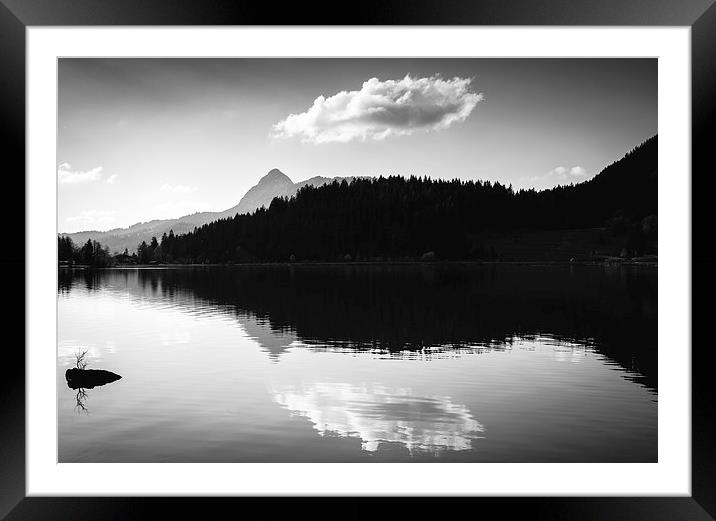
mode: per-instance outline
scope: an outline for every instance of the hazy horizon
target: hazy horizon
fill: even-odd
[[[121,228],[142,222],[230,208],[270,170],[276,167],[296,183],[314,177],[414,175],[434,178],[495,181],[518,188],[544,188],[588,180],[626,152],[657,133],[657,59],[103,59],[60,59],[58,69],[58,231],[65,233]]]

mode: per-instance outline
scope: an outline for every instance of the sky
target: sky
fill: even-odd
[[[278,168],[295,182],[317,176],[425,175],[432,178],[497,181],[515,188],[544,188],[586,180],[657,132],[657,59],[515,59],[271,58],[249,59],[162,59],[74,58],[58,60],[58,231],[106,230],[156,219],[174,218],[199,211],[221,211],[236,205],[245,192],[272,168]]]

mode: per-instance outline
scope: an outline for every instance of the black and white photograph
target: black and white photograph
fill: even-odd
[[[654,58],[374,58],[83,58],[57,59],[57,455],[59,463],[433,463],[658,463],[658,60]]]

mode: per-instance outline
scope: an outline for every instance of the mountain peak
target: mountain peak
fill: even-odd
[[[290,178],[283,173],[279,169],[274,168],[268,172],[265,176],[260,179],[258,184],[263,184],[267,182],[275,183],[277,182],[294,184],[293,183]]]

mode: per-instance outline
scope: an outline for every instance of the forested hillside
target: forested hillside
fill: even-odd
[[[649,245],[656,237],[657,193],[657,139],[655,135],[587,182],[538,192],[531,190],[516,191],[498,183],[392,176],[331,183],[320,187],[305,186],[292,198],[275,198],[268,208],[212,222],[183,235],[169,235],[160,241],[160,255],[153,258],[162,262],[213,263],[217,262],[314,261],[406,259],[485,259],[499,254],[486,246],[484,236],[528,230],[567,230],[604,227],[616,234],[627,234],[631,256],[648,253]]]

